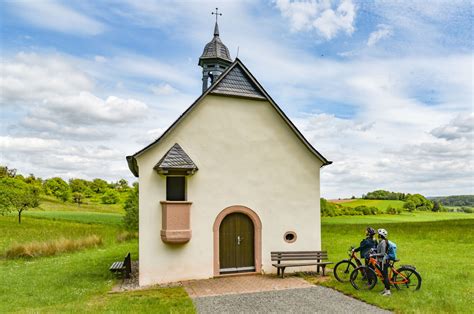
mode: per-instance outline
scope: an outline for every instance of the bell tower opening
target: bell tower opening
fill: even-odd
[[[228,48],[223,44],[220,38],[219,32],[218,21],[218,16],[222,16],[222,13],[218,13],[218,8],[216,8],[216,11],[211,13],[216,16],[216,20],[214,30],[214,35],[212,40],[206,45],[200,58],[198,64],[203,68],[202,85],[202,92],[204,93],[217,79],[229,66],[232,62]]]

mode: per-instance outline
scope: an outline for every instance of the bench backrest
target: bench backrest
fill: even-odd
[[[124,260],[124,266],[127,273],[130,274],[131,272],[131,255],[132,254],[128,253]]]
[[[328,259],[328,256],[327,251],[278,251],[274,252],[271,252],[271,260],[274,261],[286,261],[307,260],[324,260]]]

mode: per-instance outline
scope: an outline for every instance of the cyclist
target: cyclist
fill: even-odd
[[[378,229],[378,236],[380,240],[377,246],[377,253],[372,255],[377,257],[378,262],[378,266],[382,273],[385,289],[380,293],[384,296],[391,296],[389,277],[388,279],[389,261],[387,254],[389,245],[388,242],[388,234],[387,230],[383,229]]]
[[[367,265],[368,263],[369,253],[371,249],[375,249],[377,246],[377,240],[374,239],[374,236],[376,233],[374,229],[370,227],[367,227],[365,231],[367,237],[360,242],[360,246],[357,248],[353,249],[354,252],[359,252],[360,250],[360,257],[365,259],[365,264]]]

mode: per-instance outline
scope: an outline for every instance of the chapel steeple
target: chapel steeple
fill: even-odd
[[[218,16],[221,16],[223,14],[218,12],[218,8],[216,8],[216,12],[212,12],[213,15],[216,15],[216,20],[214,30],[214,36],[212,40],[206,45],[202,54],[199,60],[199,66],[203,67],[202,88],[203,93],[210,87],[220,74],[224,72],[232,62],[228,48],[223,44],[219,37]]]

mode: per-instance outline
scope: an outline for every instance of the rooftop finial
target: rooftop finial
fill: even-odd
[[[221,15],[223,14],[218,12],[218,8],[216,8],[216,11],[211,13],[211,14],[216,16],[216,20],[214,32],[214,36],[219,36],[218,21],[218,16],[223,16]]]

